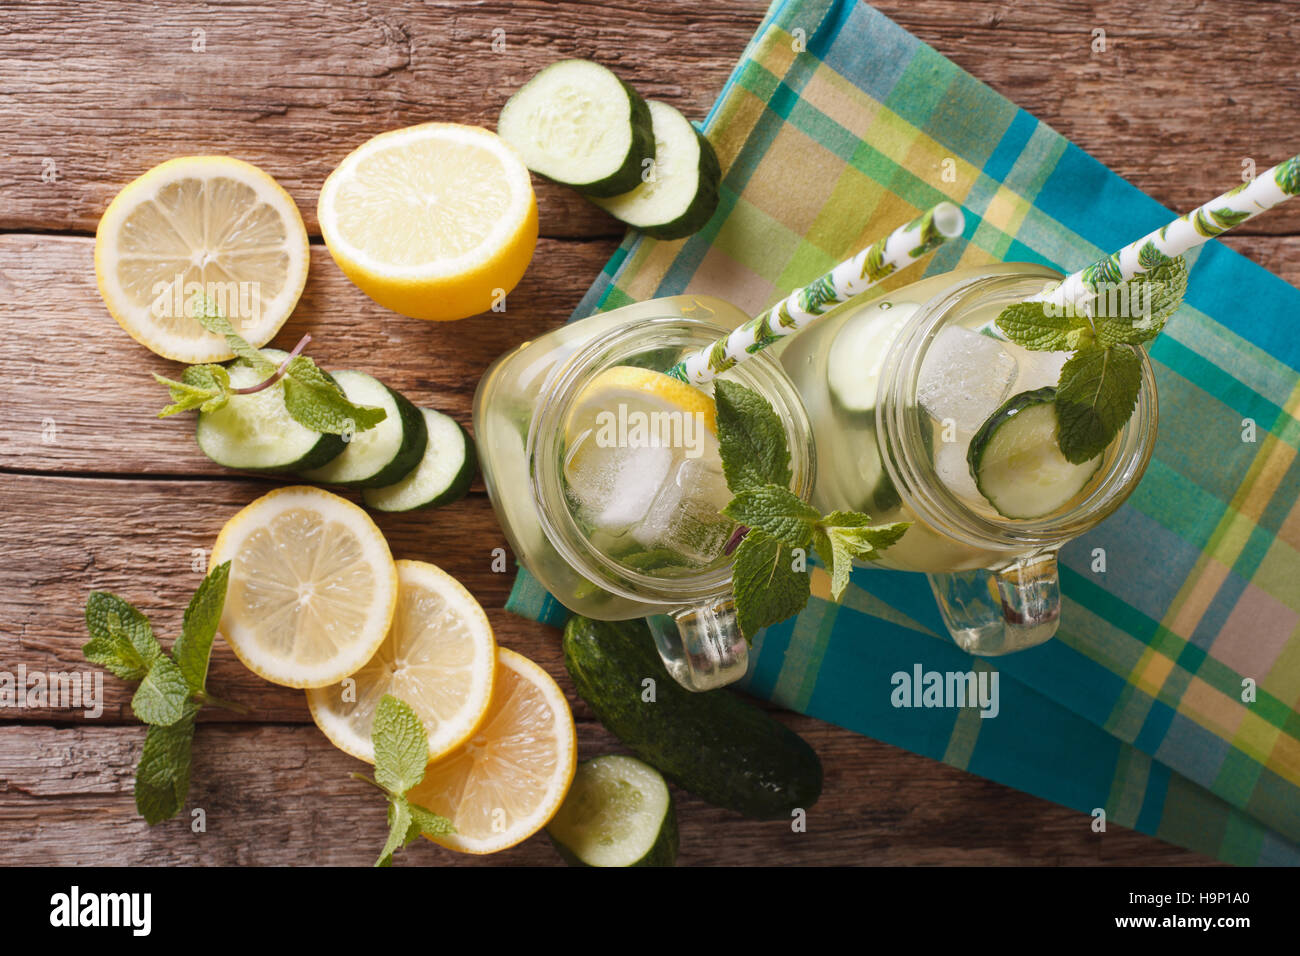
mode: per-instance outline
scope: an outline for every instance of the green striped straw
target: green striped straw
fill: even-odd
[[[1033,298],[1065,311],[1072,306],[1081,315],[1106,284],[1126,281],[1194,248],[1245,222],[1300,192],[1300,155],[1292,157],[1158,229],[1063,279],[1058,287]]]
[[[965,222],[963,211],[952,202],[941,202],[905,226],[900,227],[804,287],[797,289],[771,309],[739,326],[726,337],[688,355],[669,370],[667,374],[689,384],[701,386],[779,339],[807,326],[824,313],[916,262],[951,238],[961,235]]]

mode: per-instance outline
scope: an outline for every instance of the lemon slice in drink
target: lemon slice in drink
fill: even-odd
[[[340,268],[359,288],[378,303],[401,314],[424,319],[453,320],[487,311],[517,284],[532,257],[538,235],[537,208],[528,171],[513,150],[495,134],[478,127],[444,123],[430,123],[380,134],[350,153],[326,179],[317,207],[324,242]]]
[[[363,667],[387,636],[397,600],[398,578],[387,542],[365,511],[348,500],[311,486],[292,486],[271,491],[233,516],[220,531],[211,558],[213,565],[233,561],[220,630],[241,661],[256,674],[274,683],[297,688],[321,687],[335,683]]]
[[[496,668],[496,643],[488,619],[480,605],[460,583],[435,565],[409,560],[396,561],[398,577],[398,604],[386,639],[372,658],[350,677],[352,681],[306,691],[313,720],[335,746],[360,760],[375,763],[371,735],[375,710],[384,694],[390,694],[406,702],[424,722],[432,761],[468,740],[485,717],[492,693]]]
[[[508,649],[499,648],[496,683],[487,715],[475,734],[461,747],[428,766],[424,780],[407,794],[411,801],[450,819],[457,832],[435,839],[440,845],[461,852],[479,854],[496,852],[518,844],[541,829],[560,808],[576,770],[576,738],[572,714],[563,694],[549,674],[534,662]]]
[[[227,157],[204,156],[173,159],[156,166],[125,187],[112,201],[99,222],[95,246],[95,267],[99,290],[111,315],[127,333],[152,351],[167,358],[193,364],[224,361],[234,356],[225,339],[204,329],[193,316],[193,296],[202,291],[231,322],[237,332],[256,347],[270,341],[294,309],[305,284],[308,268],[308,237],[296,204],[271,176],[251,164]]]
[[[629,410],[674,412],[702,416],[701,420],[710,433],[716,434],[716,407],[712,398],[700,390],[662,372],[634,366],[614,366],[597,374],[583,389],[575,400],[566,422],[566,437],[572,437],[581,429],[595,427],[598,423],[597,416],[603,412],[616,411],[621,403]]]
[[[582,390],[572,404],[565,421],[565,439],[570,455],[565,469],[572,474],[600,464],[600,458],[616,455],[628,436],[619,434],[620,422],[625,423],[627,431],[638,422],[663,422],[670,431],[677,421],[686,424],[686,416],[704,425],[709,437],[716,436],[716,407],[713,399],[703,392],[662,372],[633,366],[614,366],[597,374]],[[668,416],[657,420],[650,417],[657,414]]]

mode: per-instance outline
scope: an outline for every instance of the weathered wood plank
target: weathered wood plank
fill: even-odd
[[[152,371],[174,378],[182,366],[154,355],[126,335],[107,313],[95,284],[91,238],[12,234],[0,237],[0,328],[5,329],[5,348],[0,351],[0,468],[121,474],[232,474],[206,458],[194,442],[192,413],[159,422],[155,414],[169,401],[165,390],[152,380]],[[406,318],[379,307],[346,279],[322,246],[313,246],[309,279],[298,308],[274,342],[289,349],[307,330],[314,336],[309,353],[327,368],[354,367],[377,375],[419,403],[434,406],[469,425],[472,396],[482,373],[499,354],[565,321],[616,246],[616,239],[582,242],[543,240],[523,281],[506,299],[506,310],[447,324]]]
[[[606,3],[489,0],[473,5],[404,1],[369,6],[306,0],[277,4],[217,4],[160,0],[96,9],[93,19],[73,0],[8,5],[0,36],[0,229],[92,229],[113,194],[134,176],[167,157],[206,151],[230,152],[264,167],[286,185],[315,231],[314,203],[322,180],[347,151],[379,131],[434,119],[493,125],[504,99],[540,66],[566,56],[596,57],[612,66],[649,96],[673,103],[694,119],[703,118],[762,15],[766,0],[670,0],[629,10]],[[1300,47],[1298,4],[1177,0],[1161,5],[1158,15],[1139,0],[1090,4],[1061,0],[1016,4],[946,0],[879,0],[879,9],[1169,206],[1187,210],[1237,181],[1245,157],[1263,168],[1295,152],[1292,118],[1300,81],[1293,64]],[[566,189],[539,183],[544,235],[617,235],[614,222]],[[1250,232],[1300,233],[1300,209],[1291,205],[1245,227]],[[1093,52],[1093,30],[1106,31],[1106,51]],[[503,31],[504,50],[493,53],[494,30]],[[196,31],[203,31],[204,52],[195,52]]]
[[[8,522],[0,543],[0,668],[12,672],[22,663],[31,671],[88,670],[80,649],[86,639],[83,614],[89,590],[111,590],[137,605],[151,620],[165,647],[179,631],[181,615],[202,574],[193,568],[197,552],[200,568],[224,521],[274,484],[266,481],[153,481],[0,475],[0,498],[17,518]],[[516,568],[512,557],[504,574],[491,571],[493,548],[508,548],[485,494],[475,493],[457,504],[429,513],[374,515],[396,557],[433,561],[463,582],[489,611],[501,642],[545,663],[559,664],[556,632],[502,611]],[[217,641],[210,675],[214,692],[252,707],[249,720],[309,721],[301,692],[271,685],[244,669],[224,642]],[[130,685],[105,675],[103,720],[129,719]],[[0,712],[0,719],[82,720],[82,713],[48,708]]]
[[[347,777],[360,764],[335,749],[312,727],[205,725],[198,732],[189,805],[180,817],[151,829],[135,814],[131,786],[144,732],[94,726],[71,728],[0,725],[0,825],[7,864],[191,865],[369,865],[386,837],[382,802],[371,789]],[[827,769],[823,798],[808,813],[806,833],[794,833],[787,821],[750,822],[677,791],[682,865],[809,864],[1048,864],[1205,864],[1203,857],[1113,825],[1104,836],[1091,833],[1089,817],[923,758],[794,714],[780,718],[812,743]],[[398,857],[398,865],[554,865],[560,861],[541,834],[511,850],[485,859],[458,855],[421,841]],[[579,734],[581,758],[622,749],[599,725],[582,723]],[[192,809],[204,809],[207,832],[191,832]]]
[[[167,402],[166,392],[149,377],[151,372],[174,376],[179,366],[151,354],[119,329],[107,313],[94,285],[91,239],[17,234],[0,236],[0,327],[5,328],[6,346],[0,353],[0,469],[128,475],[233,475],[204,457],[193,440],[192,414],[159,422],[154,415]],[[345,278],[322,247],[313,246],[311,271],[302,302],[275,342],[289,348],[306,330],[315,338],[309,352],[327,367],[355,367],[376,374],[420,403],[434,406],[469,424],[472,396],[480,375],[499,354],[564,322],[615,247],[615,239],[593,242],[543,241],[525,279],[507,300],[507,313],[483,315],[455,323],[433,323],[401,317],[376,305]],[[1300,286],[1300,237],[1231,236],[1228,244]]]

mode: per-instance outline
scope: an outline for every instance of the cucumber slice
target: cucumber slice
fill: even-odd
[[[875,409],[880,376],[887,353],[901,331],[917,310],[917,304],[881,302],[870,305],[846,321],[834,338],[828,354],[828,380],[832,395],[845,410],[852,412],[871,412]]]
[[[498,120],[497,133],[517,151],[529,169],[559,183],[568,185],[590,196],[616,196],[639,184],[645,160],[655,158],[655,140],[650,112],[645,100],[607,68],[587,60],[573,59],[556,62],[540,71],[507,101]]]
[[[580,763],[565,801],[548,826],[548,836],[569,865],[605,867],[650,866],[674,866],[679,842],[673,799],[662,776],[650,766],[629,756],[605,755]]]
[[[291,472],[322,466],[340,454],[347,447],[341,436],[317,432],[295,421],[285,408],[282,383],[277,383],[261,391],[245,395],[232,395],[224,406],[214,412],[200,412],[196,427],[196,440],[201,450],[212,460],[225,467],[270,473]],[[243,388],[258,384],[267,377],[240,360],[227,364],[232,387]],[[277,349],[261,349],[262,353],[273,362],[282,362],[289,355]]]
[[[979,491],[1002,516],[1017,519],[1038,518],[1058,510],[1081,491],[1101,466],[1104,454],[1081,464],[1072,464],[1062,455],[1057,438],[1057,421],[1054,405],[1056,388],[1045,387],[1013,395],[989,417],[971,439],[967,460]]]
[[[350,370],[334,372],[333,377],[353,404],[383,407],[388,416],[373,428],[353,434],[344,451],[322,467],[300,472],[300,477],[313,482],[359,487],[376,487],[389,485],[399,480],[419,464],[427,445],[427,429],[421,412],[402,396],[366,373]]]
[[[476,470],[476,461],[473,441],[463,427],[453,419],[435,410],[420,408],[428,435],[426,450],[418,465],[398,482],[384,487],[367,488],[361,493],[366,505],[379,511],[398,512],[441,506],[465,496]]]
[[[650,100],[649,109],[654,131],[655,157],[653,181],[639,183],[628,192],[605,199],[593,198],[594,202],[623,222],[655,238],[668,240],[688,236],[700,230],[713,215],[719,200],[720,166],[712,146],[678,110],[664,103]]]

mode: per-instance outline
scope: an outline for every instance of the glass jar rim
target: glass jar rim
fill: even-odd
[[[1040,264],[1005,263],[1018,268],[1018,272],[970,276],[923,303],[887,353],[881,376],[882,398],[876,409],[876,425],[886,452],[882,456],[887,473],[904,501],[921,520],[969,546],[1012,554],[1058,546],[1093,527],[1121,506],[1143,475],[1154,450],[1158,405],[1154,372],[1144,348],[1135,348],[1140,361],[1141,383],[1135,409],[1116,437],[1118,451],[1103,463],[1103,474],[1070,510],[1039,519],[995,519],[972,510],[938,480],[926,480],[922,462],[927,458],[915,402],[920,370],[930,346],[953,312],[974,297],[1015,290],[1021,299],[1027,292],[1021,285],[1061,280],[1062,273]]]
[[[565,500],[563,485],[564,420],[569,406],[594,377],[610,367],[656,347],[701,348],[728,334],[731,330],[692,317],[669,315],[647,319],[600,335],[565,359],[549,378],[529,427],[526,449],[531,487],[541,528],[561,558],[584,577],[617,596],[644,603],[687,606],[724,595],[730,590],[732,562],[728,560],[694,573],[668,578],[654,577],[623,566],[598,550],[581,530]],[[811,425],[796,389],[771,355],[757,354],[732,370],[745,386],[756,390],[773,405],[785,428],[791,449],[793,492],[807,502],[815,481],[815,454]]]

